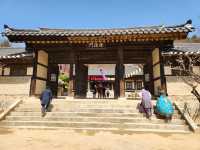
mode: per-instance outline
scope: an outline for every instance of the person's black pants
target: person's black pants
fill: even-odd
[[[47,110],[50,104],[51,100],[50,99],[46,106],[46,108]]]
[[[41,105],[43,109],[48,109],[48,108],[50,104],[51,100],[49,100],[47,104],[41,104]]]

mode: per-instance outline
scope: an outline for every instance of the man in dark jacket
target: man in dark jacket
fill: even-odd
[[[46,111],[47,111],[49,105],[52,99],[52,92],[48,86],[46,88],[42,93],[40,97],[41,105],[42,106],[41,110],[42,116],[44,116]]]

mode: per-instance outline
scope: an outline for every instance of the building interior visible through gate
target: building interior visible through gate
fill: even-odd
[[[101,98],[112,99],[116,97],[114,97],[114,93],[115,87],[114,89],[115,83],[115,69],[116,65],[114,64],[86,64],[84,65],[88,66],[88,70],[87,87],[86,86],[87,93],[86,98]],[[125,72],[124,76],[125,82],[124,81],[125,87],[124,85],[125,91],[125,97],[128,97],[132,92],[136,92],[142,89],[142,88],[144,84],[143,64],[125,64]],[[59,68],[58,87],[57,96],[68,96],[69,79],[70,71],[70,64],[58,64]],[[75,79],[75,65],[73,65],[73,79]],[[73,87],[73,92],[75,91],[75,87]]]

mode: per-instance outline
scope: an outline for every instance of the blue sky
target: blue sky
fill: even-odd
[[[140,26],[157,25],[169,25],[180,24],[185,23],[188,19],[192,19],[194,27],[200,28],[200,0],[72,0],[74,1],[66,0],[0,0],[0,31],[3,31],[3,25],[7,24],[12,27],[19,28],[36,28],[40,27],[59,28],[103,28],[126,27]],[[200,29],[196,33],[200,36]]]

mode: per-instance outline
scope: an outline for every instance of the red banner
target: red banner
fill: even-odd
[[[93,81],[104,81],[106,80],[102,77],[104,76],[98,75],[90,75],[89,77],[88,75],[88,80]]]

